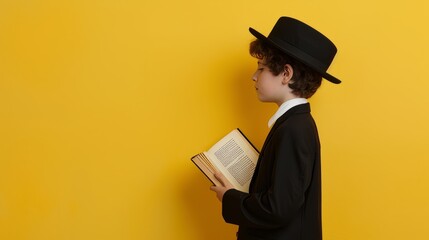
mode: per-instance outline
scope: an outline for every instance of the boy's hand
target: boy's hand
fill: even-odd
[[[233,187],[226,179],[223,175],[218,172],[217,172],[214,174],[216,178],[222,185],[220,186],[211,186],[210,189],[211,190],[215,192],[216,192],[217,197],[222,203],[223,196],[226,191],[233,188]]]

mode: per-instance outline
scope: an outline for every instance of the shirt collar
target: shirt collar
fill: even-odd
[[[304,98],[293,98],[295,99],[291,99],[283,103],[278,109],[276,113],[272,116],[268,122],[268,127],[271,128],[277,120],[279,118],[290,109],[295,106],[308,103],[308,100]]]

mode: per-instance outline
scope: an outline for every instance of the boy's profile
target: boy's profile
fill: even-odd
[[[315,240],[322,240],[321,211],[321,169],[320,144],[316,125],[310,113],[310,106],[307,100],[315,93],[320,86],[323,78],[335,84],[342,83],[338,78],[326,73],[337,51],[335,45],[327,38],[316,30],[301,21],[288,17],[280,17],[267,38],[252,28],[248,29],[257,39],[250,44],[250,54],[258,60],[258,67],[252,78],[260,101],[276,103],[279,107],[277,111],[269,121],[270,131],[261,150],[258,162],[250,186],[249,193],[240,192],[227,184],[211,187],[222,203],[222,215],[226,222],[239,225],[237,236],[239,240],[256,239]],[[217,178],[224,183],[222,175],[216,174]]]

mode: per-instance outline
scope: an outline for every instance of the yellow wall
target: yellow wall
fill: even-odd
[[[423,0],[389,1],[294,0],[290,1],[192,1],[82,0],[78,1],[34,0],[0,0],[0,239],[10,240],[177,239],[234,239],[236,227],[224,224],[220,214],[220,204],[209,190],[210,184],[189,161],[190,156],[209,147],[213,142],[233,128],[240,127],[259,148],[268,130],[265,123],[275,110],[275,105],[258,103],[250,77],[257,63],[246,52],[252,38],[247,29],[250,25],[267,34],[279,16],[286,15],[298,18],[321,30],[337,44],[339,52],[330,72],[344,81],[338,86],[324,82],[319,92],[311,99],[314,116],[318,122],[323,150],[323,211],[324,235],[326,240],[370,240],[429,239],[427,220],[429,216],[429,167],[428,138],[429,106],[427,70],[429,63],[428,2]]]

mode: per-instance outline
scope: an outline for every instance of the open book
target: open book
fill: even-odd
[[[238,128],[232,131],[215,144],[207,151],[198,154],[192,157],[191,159],[195,164],[207,177],[214,185],[222,185],[215,177],[214,172],[221,172],[233,187],[239,191],[248,192],[251,179],[253,175],[257,162],[259,154],[258,150],[253,145]]]

